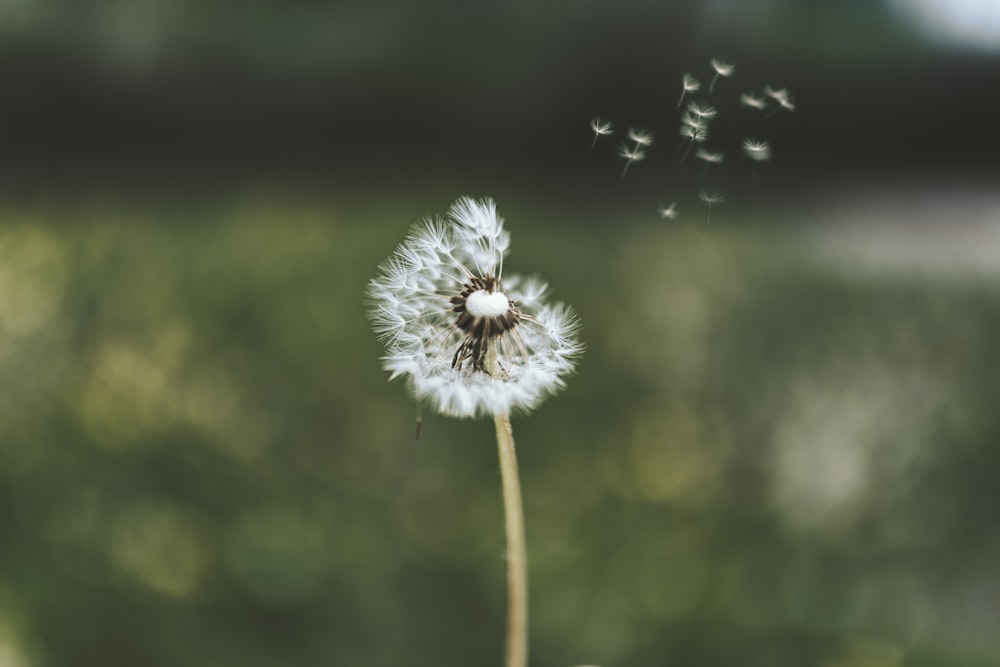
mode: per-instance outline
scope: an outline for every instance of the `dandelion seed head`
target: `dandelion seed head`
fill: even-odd
[[[699,90],[701,86],[701,83],[691,75],[686,73],[683,77],[682,85],[684,92],[695,92]]]
[[[740,104],[759,110],[765,109],[766,104],[765,100],[761,97],[749,93],[741,94],[740,100]]]
[[[382,361],[391,378],[406,378],[413,394],[447,415],[458,417],[505,414],[515,410],[528,411],[562,387],[582,348],[576,339],[577,320],[570,309],[562,304],[547,304],[544,299],[547,288],[542,280],[503,274],[503,259],[509,248],[510,238],[492,200],[463,198],[454,203],[445,220],[429,220],[415,225],[369,284],[370,316],[374,330],[387,349]]]

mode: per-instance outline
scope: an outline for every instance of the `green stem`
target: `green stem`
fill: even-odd
[[[506,667],[526,667],[528,638],[527,631],[527,558],[523,511],[515,448],[509,414],[495,415],[495,419],[503,492],[507,548],[507,567],[508,601]]]

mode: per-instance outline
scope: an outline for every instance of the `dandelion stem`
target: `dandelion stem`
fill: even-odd
[[[495,418],[504,501],[507,553],[508,613],[506,656],[506,667],[526,667],[528,638],[527,631],[527,558],[522,501],[513,436],[509,415],[499,413]]]

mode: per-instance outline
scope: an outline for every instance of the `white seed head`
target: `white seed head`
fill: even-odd
[[[741,94],[740,100],[740,104],[759,110],[765,109],[766,103],[764,99],[751,93]]]
[[[458,417],[507,414],[514,410],[528,411],[561,388],[582,348],[576,339],[577,320],[568,306],[545,303],[546,285],[539,280],[503,274],[503,260],[509,248],[509,238],[492,200],[463,198],[455,202],[445,220],[429,220],[414,226],[404,241],[384,263],[368,288],[372,326],[387,348],[382,363],[392,378],[405,377],[413,394],[446,415]]]
[[[699,90],[701,86],[701,83],[691,75],[686,73],[683,77],[683,82],[682,84],[684,92],[694,92]]]
[[[498,291],[490,292],[486,290],[478,290],[473,292],[466,297],[465,307],[467,312],[473,317],[488,318],[493,318],[502,316],[510,309],[511,305],[507,296],[503,293]]]

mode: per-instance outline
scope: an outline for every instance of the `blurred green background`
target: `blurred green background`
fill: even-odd
[[[531,582],[532,665],[544,666],[963,667],[1000,665],[1000,384],[1000,219],[999,162],[1000,6],[987,0],[607,2],[263,2],[132,0],[2,0],[0,12],[0,667],[88,666],[498,665],[502,662],[505,594],[500,481],[490,423],[447,420],[425,409],[423,438],[414,441],[415,407],[401,384],[388,384],[365,314],[364,286],[412,223],[463,196],[494,196],[514,238],[509,270],[542,275],[581,318],[586,352],[564,392],[514,424],[525,494]],[[738,141],[750,127],[772,141],[775,158],[753,173],[735,157],[710,174],[676,160],[676,103],[684,71],[706,79],[713,56],[737,64],[719,96],[769,84],[791,89],[797,109],[752,125],[732,97],[720,97],[720,138]],[[623,181],[613,139],[589,151],[588,120],[595,116],[654,130],[658,143]],[[727,194],[710,219],[693,194],[707,184]],[[679,220],[658,220],[656,206],[682,201]]]

